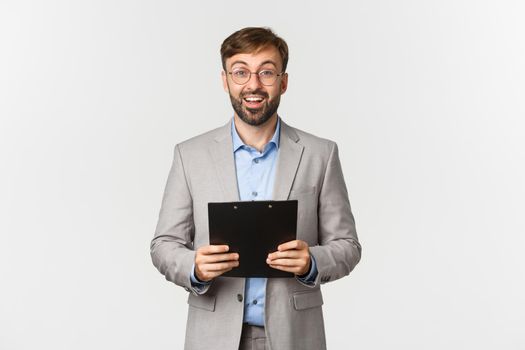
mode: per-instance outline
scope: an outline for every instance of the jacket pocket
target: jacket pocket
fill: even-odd
[[[189,305],[197,308],[213,312],[215,309],[215,305],[216,299],[215,295],[202,294],[197,296],[191,293],[190,293],[187,301]]]
[[[322,290],[318,289],[314,291],[297,292],[293,294],[293,302],[295,310],[302,310],[310,308],[317,307],[323,305],[323,300],[321,291]]]

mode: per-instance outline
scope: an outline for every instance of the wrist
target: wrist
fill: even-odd
[[[210,281],[206,281],[198,277],[198,270],[196,265],[194,264],[192,268],[192,271],[190,275],[190,280],[191,278],[192,283],[202,285],[206,285],[212,282]]]
[[[308,261],[308,263],[306,267],[304,272],[296,275],[299,278],[303,278],[307,277],[310,273],[311,267],[312,266],[311,261],[311,256]]]

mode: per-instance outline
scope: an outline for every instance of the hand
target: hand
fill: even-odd
[[[205,282],[209,281],[214,278],[217,277],[239,265],[239,254],[235,253],[227,253],[230,248],[226,245],[207,245],[197,249],[195,259],[195,274],[198,279]]]
[[[292,272],[296,275],[305,275],[310,269],[311,261],[308,244],[301,240],[294,240],[282,244],[278,246],[278,251],[269,254],[266,261],[269,266],[276,269],[288,272]]]

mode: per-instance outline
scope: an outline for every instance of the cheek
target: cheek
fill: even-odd
[[[230,85],[229,94],[238,99],[240,99],[241,94],[241,90],[240,89],[232,88]]]
[[[281,93],[280,89],[276,89],[276,90],[268,92],[269,96],[269,100],[273,100],[272,101],[279,98],[281,94]]]
[[[274,101],[280,98],[281,96],[280,91],[274,91],[273,93],[269,93],[269,97],[268,100],[273,101]]]

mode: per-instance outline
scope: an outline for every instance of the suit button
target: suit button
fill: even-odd
[[[237,294],[237,299],[240,303],[241,302],[243,301],[243,297],[242,294]]]

